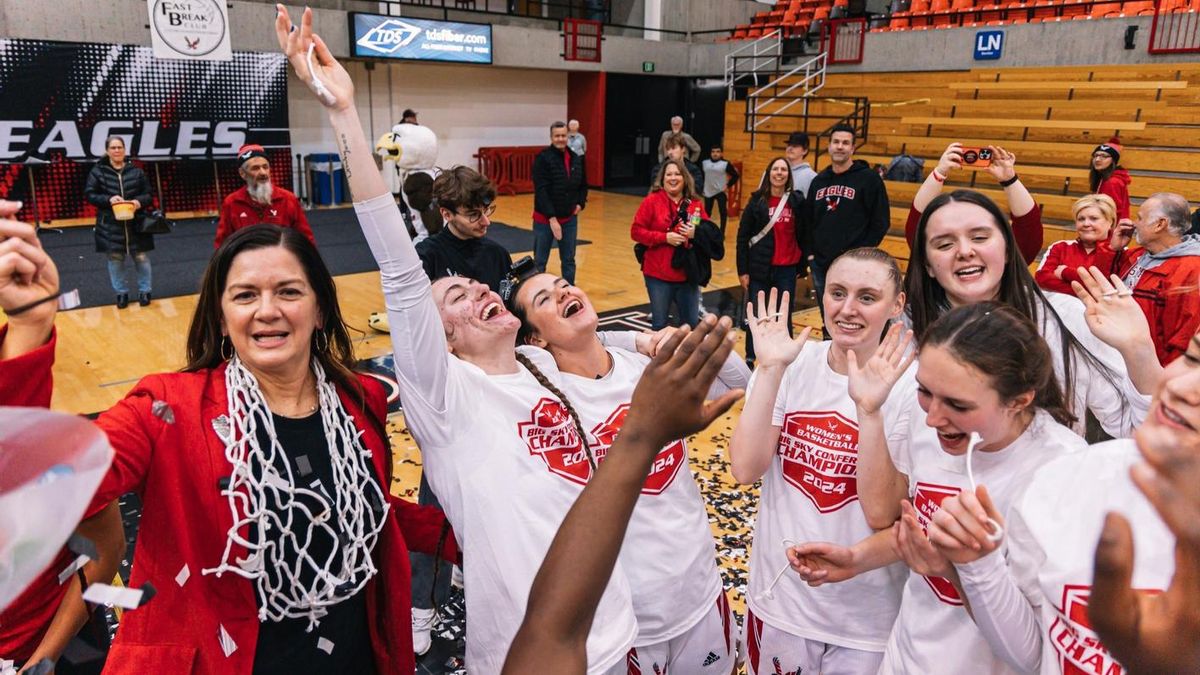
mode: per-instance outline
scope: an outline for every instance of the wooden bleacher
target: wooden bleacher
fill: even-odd
[[[1200,202],[1200,94],[1200,64],[1155,64],[1138,66],[1096,67],[983,68],[966,71],[830,74],[809,108],[812,115],[849,114],[854,96],[867,96],[871,102],[869,138],[857,149],[856,158],[886,166],[896,154],[906,153],[924,159],[926,176],[949,143],[957,140],[968,146],[1000,145],[1018,155],[1018,172],[1043,209],[1047,227],[1045,242],[1074,237],[1069,207],[1088,190],[1088,168],[1093,148],[1117,132],[1124,146],[1120,163],[1132,173],[1131,196],[1135,205],[1154,192],[1171,191]],[[730,101],[725,109],[725,155],[742,161],[747,185],[756,185],[770,158],[783,154],[785,137],[799,126],[796,118],[770,118],[759,127],[753,149],[745,129],[745,101]],[[888,183],[893,228],[884,248],[907,259],[902,230],[917,183]],[[972,186],[1005,206],[1003,192],[986,172],[963,170],[952,173],[947,188]],[[827,162],[827,156],[808,157],[818,172]],[[770,104],[762,112],[774,112]]]

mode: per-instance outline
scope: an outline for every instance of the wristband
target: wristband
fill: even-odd
[[[62,294],[60,290],[43,298],[12,309],[5,311],[6,315],[10,317],[17,316],[45,303],[57,300]]]
[[[1003,187],[1008,187],[1018,182],[1019,178],[1018,174],[1014,174],[1014,176],[1008,180],[1000,181],[999,185]]]
[[[943,183],[946,181],[947,177],[943,175],[935,168],[931,172],[932,177],[938,182]]]

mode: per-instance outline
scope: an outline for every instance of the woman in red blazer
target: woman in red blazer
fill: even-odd
[[[157,591],[150,603],[123,615],[104,673],[217,673],[326,672],[412,673],[408,548],[454,558],[455,546],[441,512],[390,496],[392,461],[385,430],[386,400],[379,383],[350,371],[354,362],[349,335],[340,315],[332,279],[312,244],[292,230],[262,224],[236,233],[218,250],[207,269],[188,339],[188,365],[183,372],[145,376],[122,401],[97,419],[115,449],[113,465],[94,498],[91,512],[99,512],[128,490],[142,496],[143,512],[130,580],[134,588],[150,582]]]

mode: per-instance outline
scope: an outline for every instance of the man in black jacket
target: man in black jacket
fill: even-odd
[[[890,208],[885,185],[877,173],[865,161],[853,160],[856,132],[849,125],[836,125],[830,133],[828,150],[831,164],[813,178],[808,190],[809,222],[805,230],[812,239],[803,249],[809,256],[809,264],[814,288],[823,319],[823,296],[825,273],[835,258],[851,248],[878,246],[890,226]]]
[[[542,150],[535,159],[532,168],[535,199],[533,215],[534,257],[537,270],[544,273],[553,242],[557,241],[560,255],[561,275],[568,283],[575,285],[575,254],[578,226],[577,214],[585,207],[588,187],[583,157],[568,148],[568,128],[566,123],[557,120],[550,127],[551,145]]]
[[[511,256],[504,247],[485,237],[492,215],[495,211],[495,186],[488,178],[467,167],[459,166],[440,174],[433,182],[433,195],[445,224],[440,231],[418,243],[415,248],[431,281],[447,276],[461,276],[477,280],[498,292],[500,283],[512,266]]]

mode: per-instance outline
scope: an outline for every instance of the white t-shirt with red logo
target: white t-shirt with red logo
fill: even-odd
[[[689,467],[687,445],[682,438],[664,447],[657,455],[630,520],[619,559],[630,585],[638,629],[637,645],[648,645],[669,640],[693,628],[712,608],[723,586],[717,567],[713,536],[703,498]],[[613,369],[598,380],[562,372],[560,385],[579,415],[597,459],[604,457],[623,425],[635,387],[650,359],[643,355],[610,346]],[[522,354],[538,350],[521,347]]]
[[[448,353],[443,326],[426,277],[391,194],[354,204],[360,224],[379,266],[392,337],[394,366],[407,424],[421,449],[425,473],[455,531],[464,555],[464,589],[468,617],[466,657],[470,673],[488,675],[500,672],[512,640],[523,619],[532,582],[561,523],[592,472],[577,432],[563,405],[522,366],[514,374],[492,375]],[[628,584],[618,563],[601,600],[587,642],[589,675],[598,675],[622,662],[637,633]],[[548,376],[555,377],[555,364],[548,353],[529,355]]]
[[[928,578],[910,572],[904,591],[900,612],[889,640],[880,673],[1004,674],[1015,672],[993,653],[986,639],[971,619],[951,582],[942,578]],[[998,510],[1006,518],[1035,473],[1050,461],[1086,447],[1086,442],[1070,429],[1056,422],[1048,413],[1039,410],[1025,432],[1007,447],[995,452],[974,452],[972,461],[976,484],[985,486]],[[925,415],[913,398],[908,441],[889,445],[893,462],[898,470],[908,476],[910,497],[924,529],[944,499],[970,488],[966,470],[966,457],[950,455],[942,450],[934,430],[925,424]]]
[[[1131,524],[1135,549],[1133,587],[1149,594],[1167,589],[1174,573],[1175,538],[1147,499],[1129,477],[1129,468],[1142,458],[1133,440],[1120,439],[1092,446],[1081,452],[1052,461],[1037,472],[1009,519],[1007,543],[1008,566],[997,552],[966,567],[960,574],[976,614],[986,635],[1022,669],[1049,675],[1123,675],[1125,671],[1103,646],[1092,628],[1088,604],[1093,580],[1094,554],[1107,512],[1121,513]]]
[[[779,445],[763,479],[751,557],[747,597],[751,612],[770,626],[807,639],[865,651],[883,651],[896,616],[907,569],[901,563],[871,571],[844,582],[811,588],[788,568],[767,595],[773,581],[787,565],[784,542],[826,541],[849,546],[873,534],[857,496],[858,428],[855,405],[848,393],[848,379],[827,365],[831,342],[809,343],[783,375],[771,422],[781,427]],[[907,431],[908,404],[915,398],[915,363],[897,382],[883,408],[886,431]]]

